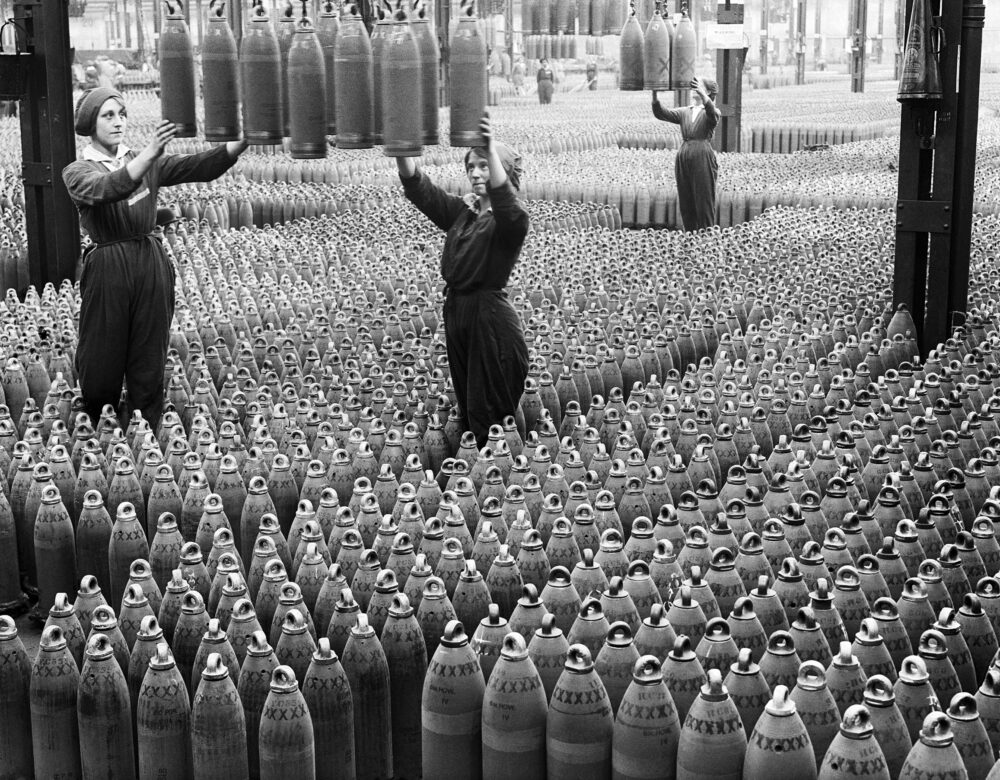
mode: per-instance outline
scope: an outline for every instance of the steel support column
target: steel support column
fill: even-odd
[[[893,297],[894,305],[906,304],[913,317],[922,356],[948,338],[955,327],[964,324],[968,302],[968,289],[982,35],[985,13],[984,3],[966,0],[961,5],[951,0],[932,0],[933,22],[941,28],[945,45],[939,59],[943,97],[938,101],[907,101],[902,105]],[[906,0],[905,23],[908,28],[914,0]]]
[[[440,54],[439,61],[439,106],[450,106],[450,75],[449,71],[450,53],[450,41],[449,37],[452,0],[437,0],[434,4],[434,19]]]
[[[505,22],[504,41],[505,49],[510,61],[511,68],[512,70],[514,59],[514,27],[513,0],[507,0],[504,4],[504,18]]]
[[[817,64],[813,67],[818,67],[819,61],[824,59],[823,48],[823,42],[821,28],[822,12],[822,4],[821,0],[817,0],[815,11],[814,34],[815,34],[814,45],[814,59]]]
[[[762,75],[767,73],[767,69],[769,56],[768,47],[768,0],[762,0],[760,43],[760,72]]]
[[[878,10],[877,37],[875,45],[876,62],[882,65],[884,48],[884,18],[885,8],[884,6],[885,0],[878,0]]]
[[[795,40],[795,62],[796,66],[795,81],[796,85],[803,85],[805,81],[806,49],[805,39],[806,31],[807,0],[798,0],[796,31]]]
[[[985,16],[985,4],[976,0],[964,0],[961,36],[961,51],[955,133],[956,137],[953,208],[955,217],[950,254],[950,278],[948,298],[948,323],[951,328],[964,324],[968,305],[969,270],[971,249],[971,234],[974,205],[974,184],[976,167],[982,45]]]
[[[952,217],[954,207],[955,165],[957,145],[956,126],[957,95],[956,89],[959,60],[957,43],[961,35],[961,4],[950,0],[938,0],[932,3],[948,44],[942,52],[940,62],[943,97],[938,103],[934,131],[934,167],[932,189],[932,200],[946,204]],[[950,263],[954,221],[948,219],[946,231],[931,233],[928,269],[928,298],[925,316],[925,346],[929,348],[946,339],[950,330],[948,307],[951,274]]]
[[[58,285],[63,279],[73,279],[80,251],[78,213],[63,184],[61,171],[76,158],[73,119],[71,63],[74,58],[69,39],[68,4],[60,0],[23,0],[14,4],[14,17],[24,30],[31,61],[27,95],[21,102],[20,124],[29,274],[29,282],[40,290],[48,282]]]
[[[855,93],[864,92],[864,86],[866,62],[867,38],[867,0],[852,0],[849,30],[852,36],[851,71],[851,91]]]
[[[143,10],[142,5],[142,0],[136,0],[136,10],[137,48],[140,59],[144,60],[146,53],[146,47]]]
[[[713,148],[720,152],[740,152],[742,109],[742,75],[747,52],[747,48],[719,50],[716,57],[717,79],[720,91],[716,104],[722,116],[713,138]],[[717,19],[718,24],[744,24],[744,4],[728,1],[718,4]]]
[[[901,77],[902,67],[902,60],[907,22],[907,10],[906,0],[896,0],[896,11],[895,15],[896,25],[896,51],[894,57],[894,79],[898,81]]]

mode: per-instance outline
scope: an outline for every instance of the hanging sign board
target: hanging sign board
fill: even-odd
[[[728,2],[718,4],[717,13],[717,21],[722,24],[735,24],[742,25],[744,21],[744,5],[741,3],[735,3]]]
[[[706,41],[708,49],[744,49],[747,45],[744,27],[740,24],[725,24],[711,23],[706,26]]]

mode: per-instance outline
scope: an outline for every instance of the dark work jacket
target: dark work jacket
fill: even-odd
[[[654,117],[662,121],[680,125],[683,141],[700,141],[712,139],[720,117],[718,110],[713,103],[698,111],[695,106],[676,107],[665,107],[657,101],[653,101],[652,108]]]
[[[429,177],[419,171],[415,177],[402,179],[405,196],[440,229],[447,231],[441,262],[441,274],[450,291],[465,292],[483,289],[501,290],[506,286],[528,231],[529,216],[518,201],[514,190],[509,181],[497,189],[488,187],[491,209],[480,215],[465,199],[447,193],[432,183]]]
[[[130,177],[125,165],[137,156],[134,150],[125,155],[122,167],[112,172],[98,161],[78,160],[63,169],[63,178],[70,196],[78,209],[82,225],[95,243],[99,244],[150,233],[155,227],[157,191],[161,187],[190,182],[213,180],[230,168],[236,162],[229,157],[225,144],[209,151],[188,155],[163,155],[157,159],[140,182],[134,182]]]

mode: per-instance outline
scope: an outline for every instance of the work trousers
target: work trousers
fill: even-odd
[[[174,311],[175,270],[158,239],[147,236],[97,247],[85,259],[81,279],[81,309],[76,365],[85,409],[96,426],[104,405],[109,404],[119,411],[121,420],[125,425],[137,408],[155,432],[163,409],[164,397],[163,386],[170,327]],[[126,388],[125,406],[119,410],[123,380]]]
[[[482,290],[465,293],[450,292],[443,309],[449,367],[465,430],[471,430],[476,437],[478,448],[485,447],[491,424],[501,424],[507,415],[516,416],[528,369],[528,352],[519,318],[503,290]]]

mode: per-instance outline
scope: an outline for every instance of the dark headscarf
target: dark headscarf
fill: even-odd
[[[115,89],[108,87],[98,87],[85,91],[77,103],[75,114],[75,122],[74,126],[76,134],[82,136],[91,136],[95,130],[97,117],[103,104],[109,99],[115,99],[124,107],[125,101],[122,95]]]
[[[523,173],[522,158],[519,152],[511,147],[499,141],[494,141],[494,147],[497,152],[508,179],[515,190],[519,190],[520,178]],[[466,153],[465,160],[466,167],[470,156],[473,152],[484,159],[488,159],[489,153],[487,147],[473,147]]]

